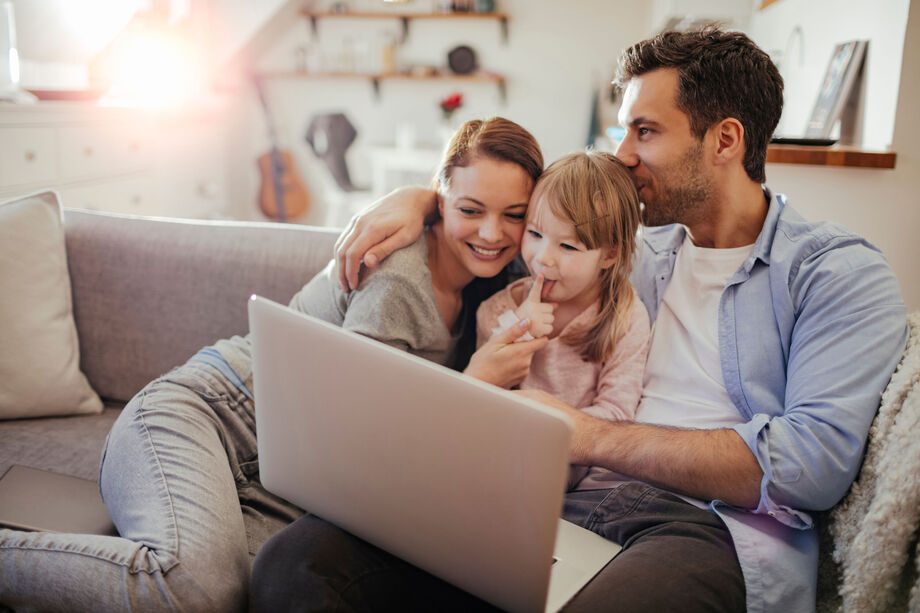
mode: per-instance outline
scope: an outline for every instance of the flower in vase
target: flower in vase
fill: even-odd
[[[455,92],[442,99],[439,103],[445,122],[449,121],[455,111],[463,105],[463,93]]]

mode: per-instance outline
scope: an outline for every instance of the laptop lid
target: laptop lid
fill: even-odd
[[[118,535],[100,494],[98,483],[89,480],[22,465],[12,465],[0,479],[0,527],[7,527],[19,530],[108,535]]]
[[[562,413],[254,295],[249,304],[261,480],[265,488],[368,541],[506,610],[532,611],[544,609],[556,532],[568,468],[571,421]]]

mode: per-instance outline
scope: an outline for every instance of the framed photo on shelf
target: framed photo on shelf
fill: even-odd
[[[805,136],[811,138],[828,138],[836,122],[840,117],[851,96],[860,94],[854,88],[862,69],[868,41],[858,40],[838,44],[835,48],[822,83],[816,102],[806,128]]]

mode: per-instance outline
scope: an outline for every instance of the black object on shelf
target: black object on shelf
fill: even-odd
[[[448,54],[448,65],[453,73],[463,75],[473,73],[477,68],[477,60],[475,52],[472,48],[466,45],[460,45],[450,50]]]
[[[837,139],[829,138],[807,137],[773,137],[770,142],[770,144],[790,145],[813,146],[830,146],[837,143]]]

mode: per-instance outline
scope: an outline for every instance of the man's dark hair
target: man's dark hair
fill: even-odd
[[[634,45],[620,55],[616,81],[622,88],[633,78],[660,68],[676,68],[679,73],[678,107],[688,116],[692,132],[699,140],[717,122],[729,117],[737,119],[744,128],[745,154],[743,163],[746,173],[754,181],[764,183],[766,150],[781,115],[783,104],[783,79],[768,55],[743,33],[726,31],[710,26],[700,30],[687,32],[668,31]]]

